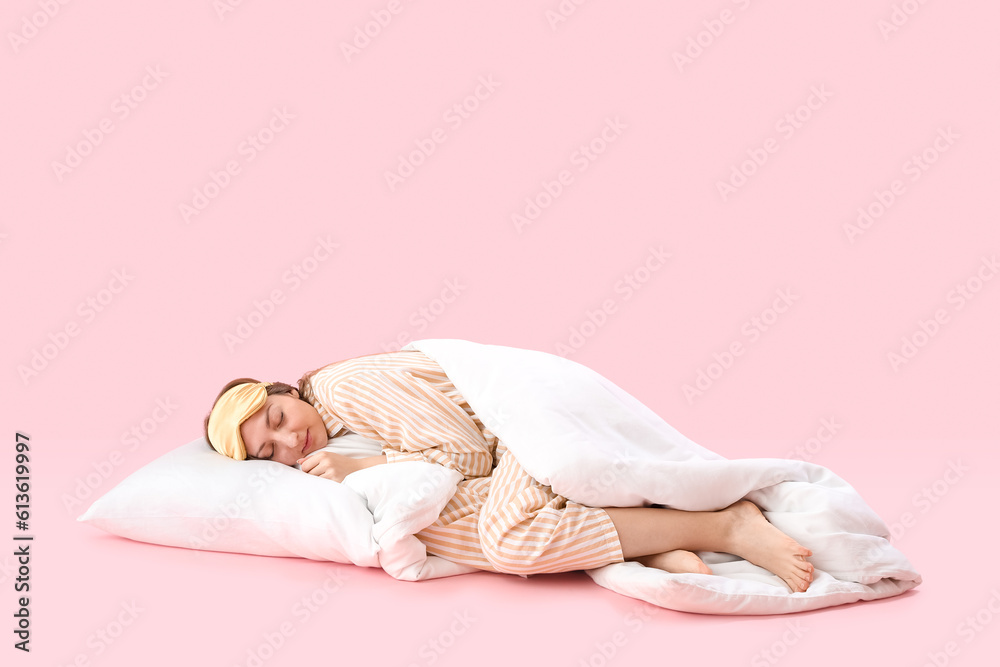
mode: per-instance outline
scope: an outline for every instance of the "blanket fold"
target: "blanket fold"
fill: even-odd
[[[852,486],[824,466],[802,461],[770,458],[726,459],[686,438],[646,406],[603,376],[579,363],[549,353],[453,339],[428,339],[411,342],[403,350],[417,349],[436,361],[482,420],[534,478],[570,500],[595,507],[659,506],[690,511],[717,511],[745,497],[756,504],[771,523],[812,551],[816,578],[805,593],[792,593],[779,577],[730,554],[698,553],[713,570],[713,575],[671,574],[630,562],[607,565],[587,572],[601,586],[669,608],[702,613],[783,613],[897,595],[921,583],[921,578],[901,552],[888,542],[889,529]]]

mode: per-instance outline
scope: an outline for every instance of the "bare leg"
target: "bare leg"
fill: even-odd
[[[714,551],[734,554],[777,575],[785,581],[793,591],[806,591],[812,578],[813,566],[804,559],[812,553],[768,522],[753,503],[742,500],[722,510],[711,512],[692,512],[660,508],[604,508],[616,526],[624,558],[655,565],[656,559],[641,558],[678,550],[699,551]]]
[[[672,573],[689,573],[712,574],[711,570],[696,553],[686,550],[677,549],[663,553],[637,557],[630,559],[649,567],[663,570]]]
[[[725,552],[730,543],[735,521],[732,513],[725,510],[710,512],[693,512],[670,509],[625,507],[621,508],[604,508],[616,526],[624,559],[661,553],[679,549]]]

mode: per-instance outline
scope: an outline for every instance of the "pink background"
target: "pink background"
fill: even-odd
[[[988,264],[1000,251],[996,204],[1000,57],[994,36],[1000,8],[992,2],[728,2],[351,3],[243,2],[221,15],[212,2],[157,3],[14,0],[4,4],[2,212],[0,219],[0,276],[4,285],[3,438],[28,433],[32,447],[32,654],[4,647],[21,664],[167,665],[192,654],[199,664],[245,665],[265,636],[290,621],[295,631],[264,664],[504,664],[527,655],[533,664],[649,664],[671,658],[714,664],[774,664],[773,649],[785,664],[924,664],[932,653],[954,665],[983,665],[997,650],[999,621],[961,634],[967,616],[993,620],[1000,580],[989,564],[998,542],[992,508],[996,479],[999,282]],[[399,583],[378,569],[160,547],[113,537],[74,521],[91,502],[145,463],[201,435],[201,422],[221,385],[239,375],[294,382],[305,370],[422,338],[460,338],[554,352],[574,343],[573,358],[605,374],[694,440],[728,457],[799,457],[824,465],[848,480],[897,532],[895,541],[926,581],[903,597],[784,617],[701,617],[662,609],[596,587],[583,572],[521,578],[482,573],[423,583]],[[80,481],[117,451],[124,457],[88,500],[66,507]],[[340,590],[307,620],[292,613],[333,572],[345,578]],[[444,140],[394,189],[384,175],[433,136]],[[144,611],[109,646],[93,640],[132,601]],[[0,562],[5,626],[15,605],[12,547]],[[846,231],[863,207],[879,214],[879,197],[890,205],[851,241]],[[181,214],[214,180],[224,184],[195,216]],[[348,59],[341,48],[368,25],[374,37]],[[511,216],[525,214],[528,198],[546,206],[519,232]],[[749,174],[727,197],[718,188],[736,169]],[[687,400],[701,370],[715,375],[701,396]],[[783,314],[768,311],[781,289],[795,296]],[[455,613],[476,619],[459,635],[448,635]],[[920,347],[894,369],[904,337]],[[259,324],[234,346],[241,317]],[[561,6],[575,10],[553,26],[549,17]],[[130,450],[123,435],[136,428],[143,439]],[[955,461],[968,468],[957,480],[946,473]],[[650,247],[671,255],[649,266]],[[10,486],[3,511],[13,525]],[[13,477],[12,445],[3,476]],[[338,246],[325,255],[319,237]]]

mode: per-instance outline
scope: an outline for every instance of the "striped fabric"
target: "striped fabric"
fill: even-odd
[[[383,451],[389,463],[410,460],[428,461],[459,471],[466,477],[435,523],[416,534],[430,554],[485,570],[523,575],[587,569],[624,560],[615,527],[606,511],[572,502],[533,479],[479,419],[437,363],[418,351],[402,351],[369,355],[336,362],[307,375],[302,396],[318,409],[331,438],[349,431],[384,442]]]

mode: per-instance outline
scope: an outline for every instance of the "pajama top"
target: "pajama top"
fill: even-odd
[[[570,501],[533,479],[485,426],[437,363],[417,350],[368,355],[336,362],[307,375],[302,387],[302,396],[320,412],[330,438],[352,432],[382,442],[387,463],[412,460],[435,463],[457,471],[465,477],[435,523],[415,534],[430,554],[485,570],[523,575],[593,568],[623,560],[618,534],[607,512]]]

